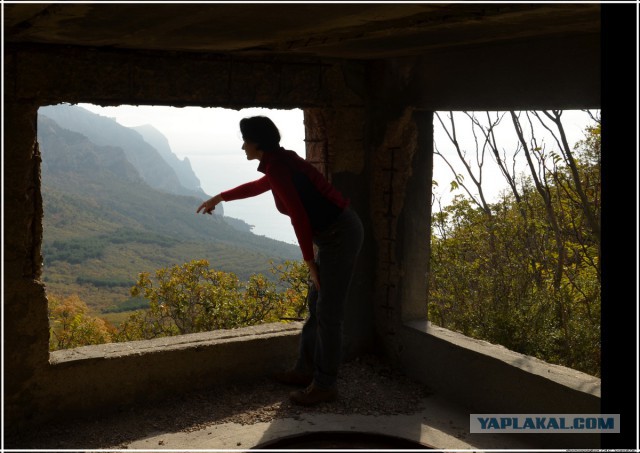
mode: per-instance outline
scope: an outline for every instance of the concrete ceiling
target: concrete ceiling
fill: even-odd
[[[480,4],[476,3],[425,3],[340,4],[336,3],[206,3],[125,3],[121,4],[71,3],[3,3],[5,44],[49,44],[100,47],[115,49],[159,50],[251,55],[282,55],[306,57],[369,59],[410,56],[461,46],[479,46],[508,41],[538,38],[562,38],[585,34],[597,34],[600,30],[600,8],[598,4],[552,3],[537,4],[505,3]]]

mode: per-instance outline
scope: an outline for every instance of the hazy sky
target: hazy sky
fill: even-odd
[[[461,147],[466,153],[466,161],[472,166],[475,176],[479,175],[475,149],[481,149],[484,137],[480,135],[480,131],[476,130],[477,138],[471,132],[472,128],[471,121],[463,112],[454,112],[457,137]],[[506,181],[494,159],[491,151],[488,148],[485,152],[481,183],[489,202],[496,201],[500,193],[508,187]],[[508,160],[513,158],[513,152],[520,144],[509,112],[489,112],[492,120],[497,116],[505,113],[495,131],[496,141],[500,154]],[[434,115],[434,134],[436,149],[446,156],[448,161],[457,165],[455,170],[464,176],[464,183],[476,194],[475,186],[455,154],[455,148],[445,132],[439,120]],[[562,123],[568,142],[573,149],[574,144],[584,138],[585,127],[593,122],[587,112],[577,111],[564,111],[561,116]],[[455,194],[467,194],[460,189],[450,193],[451,182],[454,178],[453,172],[440,156],[434,156],[434,179],[438,184],[433,193],[442,198],[443,205],[447,204]],[[536,144],[547,153],[559,150],[556,140],[535,118],[531,117],[535,132]],[[516,158],[516,172],[530,174],[522,150]],[[522,113],[519,120],[530,149],[535,145],[530,142],[531,135],[528,121]],[[438,114],[451,134],[451,125],[449,121],[449,112],[438,112]],[[550,120],[541,114],[545,123],[559,137],[557,130]],[[481,123],[486,124],[486,112],[475,112]]]
[[[257,115],[269,116],[279,128],[282,138],[281,145],[305,156],[303,110],[273,110],[257,108],[233,110],[219,108],[148,106],[132,106],[102,107],[84,104],[80,106],[100,115],[113,118],[124,126],[152,125],[166,136],[173,152],[180,158],[188,157],[204,191],[211,195],[261,177],[261,173],[256,171],[258,161],[247,161],[241,148],[242,142],[238,124],[241,118]],[[270,192],[257,197],[224,203],[225,215],[241,219],[254,226],[254,233],[291,243],[297,243],[290,219],[277,211]],[[449,191],[453,175],[447,165],[436,156],[434,160],[434,178],[439,184],[435,189],[436,194],[445,204],[456,194]],[[584,126],[590,122],[587,114],[579,111],[565,111],[562,118],[571,144],[583,138]],[[506,185],[491,157],[487,153],[483,182],[490,197],[495,198]],[[498,132],[499,145],[506,150],[513,149],[517,143],[509,115],[503,119]],[[453,149],[438,121],[434,119],[434,131],[437,148],[444,153],[451,153]],[[472,135],[463,133],[463,117],[457,119],[459,139],[462,145],[473,156],[475,145]],[[552,139],[539,130],[538,134],[548,149],[556,148]],[[446,114],[440,113],[444,120]]]
[[[98,114],[113,118],[124,126],[152,125],[166,136],[173,152],[181,159],[187,156],[204,192],[212,196],[222,191],[259,178],[264,174],[257,172],[258,161],[247,161],[245,153],[241,148],[243,143],[239,129],[239,122],[243,117],[262,115],[270,117],[280,130],[282,146],[304,156],[305,150],[303,116],[302,110],[272,110],[257,108],[234,110],[218,108],[150,106],[132,106],[102,107],[84,104],[79,106]],[[277,212],[271,192],[253,198],[224,203],[225,215],[241,219],[254,226],[253,233],[297,244],[296,238],[289,218]]]

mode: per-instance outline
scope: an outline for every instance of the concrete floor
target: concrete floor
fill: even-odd
[[[109,414],[90,414],[81,418],[53,421],[45,426],[5,439],[5,448],[36,450],[97,450],[148,451],[167,450],[175,452],[201,450],[245,451],[251,449],[279,449],[276,440],[289,439],[286,449],[362,449],[366,450],[407,449],[434,449],[452,451],[519,450],[537,448],[554,448],[553,441],[559,438],[545,439],[538,435],[469,434],[469,419],[470,411],[431,391],[421,384],[395,372],[385,364],[374,358],[366,358],[346,365],[339,380],[340,398],[335,402],[322,404],[312,408],[301,408],[290,403],[288,396],[291,389],[267,378],[253,379],[186,395],[167,395],[166,399],[155,403],[122,408]],[[317,433],[314,443],[303,444],[299,436],[306,433]],[[357,433],[376,434],[378,438],[355,437]],[[388,443],[383,437],[405,441],[400,444]]]
[[[158,432],[144,438],[126,444],[126,449],[147,450],[211,450],[215,449],[232,450],[243,450],[257,447],[270,450],[269,443],[277,439],[307,433],[328,432],[375,433],[413,441],[421,444],[426,448],[482,451],[497,449],[531,449],[525,440],[510,436],[490,434],[472,434],[468,433],[469,421],[469,413],[433,395],[424,400],[424,409],[413,414],[391,415],[359,415],[305,412],[294,418],[286,418],[246,425],[235,423],[227,423],[207,426],[192,432]],[[339,440],[335,445],[347,448],[357,448],[358,443],[339,445]]]

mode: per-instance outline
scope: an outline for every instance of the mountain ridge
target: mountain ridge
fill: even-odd
[[[44,260],[43,275],[48,290],[61,295],[79,294],[94,312],[117,311],[131,301],[128,290],[140,272],[154,273],[156,269],[178,265],[196,259],[209,259],[212,268],[234,273],[244,280],[258,272],[270,277],[270,261],[299,260],[301,256],[297,246],[254,234],[242,227],[242,221],[217,215],[209,216],[195,213],[202,198],[191,195],[170,194],[151,187],[128,159],[127,152],[116,146],[95,144],[84,135],[61,127],[45,114],[38,116],[38,137],[42,158],[41,176],[44,211],[43,256]]]
[[[96,145],[120,147],[124,152],[128,160],[138,171],[144,180],[153,188],[169,193],[202,197],[208,197],[199,186],[195,189],[183,186],[173,167],[167,162],[169,154],[165,153],[165,156],[149,143],[139,131],[121,125],[112,118],[93,113],[77,105],[59,104],[60,105],[44,106],[39,109],[39,113],[53,120],[62,128],[82,134],[88,138]],[[177,160],[176,156],[169,150],[170,154]],[[190,165],[189,170],[193,173]]]
[[[201,182],[194,172],[187,156],[181,160],[175,155],[170,146],[168,139],[156,128],[152,125],[146,124],[130,128],[136,131],[151,145],[158,151],[160,155],[174,170],[181,184],[188,189],[201,192],[204,197],[210,197],[201,188]]]

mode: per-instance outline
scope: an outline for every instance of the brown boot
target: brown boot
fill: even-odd
[[[311,384],[313,380],[313,375],[310,373],[308,373],[294,369],[291,369],[286,371],[277,373],[272,376],[273,379],[278,382],[283,384],[292,386],[305,387]]]
[[[313,383],[306,388],[307,389],[297,391],[290,393],[290,398],[293,403],[305,406],[312,406],[324,402],[328,402],[336,400],[338,395],[337,389],[335,387],[329,388],[318,387]]]

